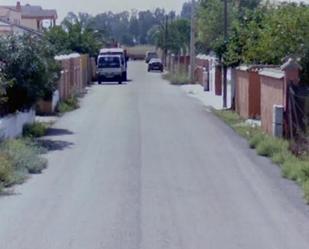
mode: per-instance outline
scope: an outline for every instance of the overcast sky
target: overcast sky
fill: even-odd
[[[21,0],[21,4],[23,5],[28,3],[32,5],[40,5],[44,8],[49,8],[56,9],[60,20],[70,11],[77,12],[87,12],[94,15],[95,14],[100,13],[111,10],[114,12],[119,12],[124,10],[128,10],[135,9],[142,10],[149,9],[153,10],[157,7],[164,8],[168,10],[175,10],[178,12],[180,12],[182,5],[186,0]],[[0,0],[0,5],[15,5],[18,0]]]

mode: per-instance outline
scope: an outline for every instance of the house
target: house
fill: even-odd
[[[8,21],[0,19],[0,35],[8,35],[13,33],[16,34],[32,34],[42,36],[43,34],[43,33],[21,25],[13,23],[11,23]]]
[[[42,32],[45,27],[52,27],[56,25],[56,21],[58,17],[56,10],[48,9],[44,9],[40,6],[36,6],[28,4],[22,6],[20,2],[17,2],[16,6],[0,6],[0,21],[12,24],[13,26],[18,25],[18,26],[27,28],[35,31]],[[6,33],[8,28],[7,25],[2,24],[0,27],[0,33]]]

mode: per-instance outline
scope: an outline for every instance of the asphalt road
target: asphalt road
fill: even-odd
[[[279,249],[309,249],[309,211],[303,202],[301,192],[295,184],[281,178],[279,170],[266,159],[258,157],[250,150],[245,142],[197,101],[188,97],[178,88],[163,81],[158,73],[146,73],[146,66],[141,62],[132,62],[129,77],[133,80],[125,85],[94,85],[83,100],[81,109],[66,115],[57,122],[46,141],[50,149],[48,154],[49,168],[41,175],[34,176],[25,184],[15,189],[15,194],[0,197],[0,249],[6,249]]]

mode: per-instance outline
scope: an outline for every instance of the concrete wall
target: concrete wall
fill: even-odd
[[[0,138],[2,139],[15,138],[21,135],[22,135],[24,125],[29,123],[33,123],[35,120],[35,110],[31,110],[27,112],[18,112],[15,114],[13,114],[0,118]]]

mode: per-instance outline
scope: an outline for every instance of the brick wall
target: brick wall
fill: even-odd
[[[84,55],[80,56],[76,54],[72,55],[59,56],[55,58],[58,60],[62,68],[61,72],[61,76],[57,84],[57,89],[59,92],[59,100],[63,101],[67,99],[76,94],[81,93],[86,86],[91,82],[95,74],[95,61],[90,59],[88,55]],[[44,101],[44,104],[41,100],[38,104],[38,111],[41,113],[48,113],[52,112],[52,103]]]
[[[240,115],[241,117],[246,118],[259,118],[261,114],[261,88],[260,77],[257,70],[253,69],[245,68],[238,68],[236,71],[236,91],[235,102],[236,110]]]
[[[285,105],[284,101],[285,97],[284,84],[284,72],[277,70],[278,72],[273,74],[269,73],[265,74],[262,69],[262,72],[260,73],[261,83],[261,115],[262,129],[269,134],[272,134],[273,114],[273,105],[280,105],[284,106]]]

